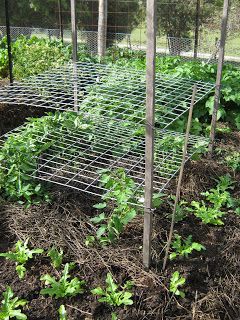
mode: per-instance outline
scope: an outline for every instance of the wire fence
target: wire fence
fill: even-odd
[[[221,6],[215,13],[210,5],[208,1],[201,1],[201,6],[197,9],[196,4],[198,0],[187,0],[185,3],[170,0],[166,1],[158,0],[157,8],[158,12],[157,53],[163,55],[180,56],[186,60],[195,58],[195,48],[197,51],[197,58],[210,62],[216,62],[218,55],[218,45],[220,37],[221,15]],[[36,35],[40,37],[57,38],[61,38],[61,31],[63,34],[63,38],[65,42],[71,42],[70,1],[62,0],[39,2],[35,9],[28,6],[20,6],[19,1],[10,0],[10,19],[13,41],[18,35],[23,34],[27,36]],[[126,48],[136,50],[146,50],[146,30],[145,13],[146,5],[145,0],[109,0],[108,11],[107,38],[107,48]],[[79,43],[91,54],[96,54],[97,50],[98,10],[98,0],[79,0],[77,3],[77,16],[78,38]],[[240,39],[240,30],[238,24],[238,8],[232,7],[230,13],[230,17],[228,31],[228,37],[226,45],[226,61],[240,62],[240,48],[238,44]],[[4,9],[0,14],[0,37],[6,33],[4,26]],[[198,38],[196,41],[196,28],[198,25]],[[168,30],[166,25],[170,25],[172,28]],[[180,9],[183,11],[182,15],[178,13]],[[187,8],[180,7],[181,3]]]

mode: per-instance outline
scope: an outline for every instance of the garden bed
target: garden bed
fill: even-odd
[[[4,201],[1,204],[1,251],[10,250],[17,239],[25,239],[29,237],[32,246],[47,250],[54,245],[63,248],[65,255],[64,262],[76,261],[77,266],[71,273],[85,279],[87,286],[86,292],[82,295],[72,298],[54,299],[39,295],[44,283],[38,279],[46,272],[57,276],[57,272],[51,265],[49,259],[46,255],[37,257],[27,265],[27,271],[25,280],[19,280],[15,271],[15,264],[0,258],[0,287],[2,292],[8,284],[13,288],[15,295],[28,300],[28,306],[24,308],[24,312],[30,320],[39,319],[58,319],[57,311],[61,303],[65,304],[70,319],[111,319],[111,310],[107,305],[97,302],[96,298],[90,293],[90,289],[100,285],[104,286],[106,275],[110,270],[116,281],[120,284],[130,279],[134,281],[133,295],[134,305],[118,309],[119,319],[147,319],[151,320],[160,319],[180,319],[215,320],[226,319],[237,320],[240,316],[240,282],[239,271],[240,249],[240,217],[231,210],[223,217],[224,226],[213,226],[204,224],[192,215],[175,225],[175,230],[183,236],[192,235],[194,240],[201,243],[206,247],[206,251],[192,254],[186,259],[178,259],[169,263],[166,271],[162,273],[163,249],[166,242],[170,221],[167,217],[171,211],[169,204],[165,203],[154,213],[153,266],[150,272],[144,271],[142,264],[142,245],[143,219],[140,214],[128,225],[117,244],[104,248],[97,245],[92,247],[85,247],[85,237],[92,232],[94,228],[89,219],[97,214],[97,210],[92,207],[99,200],[83,194],[59,188],[53,188],[53,203],[33,206],[28,209],[18,205]],[[213,160],[206,159],[189,162],[186,168],[182,189],[182,198],[189,202],[201,199],[200,193],[216,186],[216,179],[227,173],[233,174],[222,162],[221,156],[215,155]],[[174,298],[169,291],[169,281],[172,273],[177,270],[187,279],[184,288],[185,298]],[[239,151],[240,135],[239,131],[219,136],[218,147]],[[240,197],[239,173],[234,176],[236,183],[232,196],[236,198]],[[172,181],[171,187],[173,195],[177,182]]]

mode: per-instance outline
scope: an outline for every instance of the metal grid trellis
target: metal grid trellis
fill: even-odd
[[[63,111],[76,111],[76,104],[73,93],[76,89],[78,99],[77,106],[79,112],[113,118],[121,120],[130,121],[141,124],[145,124],[146,75],[144,71],[100,64],[86,63],[78,63],[75,65],[71,63],[54,69],[37,76],[29,78],[21,82],[15,82],[14,84],[0,88],[0,103],[19,104],[39,107],[50,108]],[[191,79],[175,77],[167,75],[157,74],[156,79],[156,125],[162,129],[168,126],[185,112],[187,111],[190,105],[193,84],[197,84],[197,92],[195,102],[196,103],[206,95],[214,88],[214,84],[201,81],[196,81]]]
[[[32,175],[35,178],[99,196],[110,191],[101,185],[101,169],[113,170],[120,168],[124,168],[127,175],[135,181],[135,193],[139,198],[143,198],[143,192],[145,177],[145,140],[144,133],[139,133],[137,126],[125,127],[114,121],[109,122],[104,119],[96,119],[86,130],[70,130],[66,127],[61,127],[44,134],[40,131],[35,131],[32,138],[36,138],[41,145],[50,142],[51,146],[42,154],[38,157],[38,166]],[[154,172],[154,192],[161,192],[166,189],[170,181],[178,172],[182,158],[182,144],[184,140],[184,135],[170,131],[164,130],[157,132],[155,139],[156,148]],[[196,152],[196,148],[199,143],[207,143],[203,138],[191,136],[188,153],[186,161]],[[20,135],[25,129],[25,124],[2,137],[2,143],[10,135]],[[172,145],[164,150],[164,141],[175,138],[179,145],[173,151]]]

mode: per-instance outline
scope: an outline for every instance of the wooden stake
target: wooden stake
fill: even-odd
[[[229,1],[231,0],[224,0],[223,15],[222,17],[221,34],[219,53],[218,65],[216,83],[214,101],[214,105],[212,118],[210,136],[210,140],[208,149],[208,153],[209,157],[212,157],[214,143],[216,130],[217,117],[218,107],[219,109],[220,95],[221,89],[222,71],[224,62],[225,46],[227,34],[228,15],[229,13]]]
[[[174,206],[171,223],[168,240],[167,244],[166,249],[163,266],[163,270],[165,270],[168,257],[173,234],[174,225],[175,221],[175,217],[177,206],[180,196],[180,192],[183,174],[186,158],[188,143],[191,126],[192,120],[192,116],[195,99],[197,87],[195,83],[193,90],[190,108],[189,113],[187,126],[186,131],[184,147],[183,152],[182,161],[179,175],[177,188],[175,201]]]
[[[153,184],[153,177],[154,155],[154,134],[155,116],[154,118],[155,110],[155,69],[156,47],[156,0],[147,0],[147,51],[146,56],[147,62],[146,85],[146,130],[145,163],[145,198],[144,221],[143,248],[143,264],[146,269],[149,269],[151,260],[151,249],[152,227],[152,206]]]
[[[73,54],[72,52],[73,70],[73,85],[74,105],[74,111],[77,112],[78,112],[78,97],[77,78],[77,63],[76,65],[77,59],[77,32],[76,13],[76,0],[71,0],[71,16],[72,36],[72,46]]]
[[[98,54],[100,58],[100,59],[104,57],[106,53],[106,47],[107,29],[107,14],[108,6],[107,1],[109,0],[99,0],[99,8],[98,27]]]

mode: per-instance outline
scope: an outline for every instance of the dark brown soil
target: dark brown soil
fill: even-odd
[[[188,259],[178,259],[168,263],[166,271],[162,271],[164,250],[170,225],[169,215],[172,209],[166,201],[154,214],[153,243],[153,263],[150,271],[145,271],[142,265],[142,246],[143,218],[141,214],[128,225],[117,244],[104,248],[96,246],[85,247],[85,237],[94,233],[94,227],[88,219],[97,213],[91,206],[98,200],[86,195],[55,187],[52,203],[27,208],[4,201],[0,202],[0,226],[1,230],[0,251],[6,251],[11,249],[16,240],[29,238],[32,246],[44,248],[46,252],[51,246],[56,245],[63,248],[65,253],[65,262],[76,261],[76,267],[71,273],[86,281],[86,292],[74,298],[54,299],[38,294],[43,287],[40,277],[46,272],[59,277],[58,271],[54,270],[45,254],[28,263],[25,280],[20,281],[16,275],[14,263],[1,258],[0,263],[0,291],[4,291],[8,284],[12,287],[16,295],[29,301],[24,311],[30,320],[51,320],[58,319],[57,310],[61,304],[65,304],[68,314],[68,319],[85,319],[110,320],[112,310],[107,305],[100,303],[91,295],[90,290],[99,285],[104,287],[107,272],[111,272],[117,282],[121,284],[130,279],[134,281],[134,305],[116,309],[120,320],[155,320],[159,319],[198,320],[240,320],[240,217],[230,210],[225,214],[223,226],[212,226],[201,223],[199,219],[190,216],[175,225],[175,230],[181,235],[186,237],[191,234],[194,241],[200,242],[206,247],[206,251],[191,254]],[[226,173],[233,174],[222,162],[221,157],[216,155],[212,160],[206,159],[189,162],[185,171],[181,192],[181,198],[189,201],[202,199],[201,193],[216,185],[215,179]],[[172,273],[177,270],[186,278],[186,284],[183,289],[187,296],[183,299],[173,297],[169,291],[169,281]],[[239,150],[240,133],[219,136],[218,146]],[[234,177],[236,185],[231,195],[236,198],[240,196],[240,173]],[[23,115],[22,118],[5,125],[3,131],[15,124],[24,120]],[[171,187],[173,195],[176,188],[176,181],[172,181]]]

